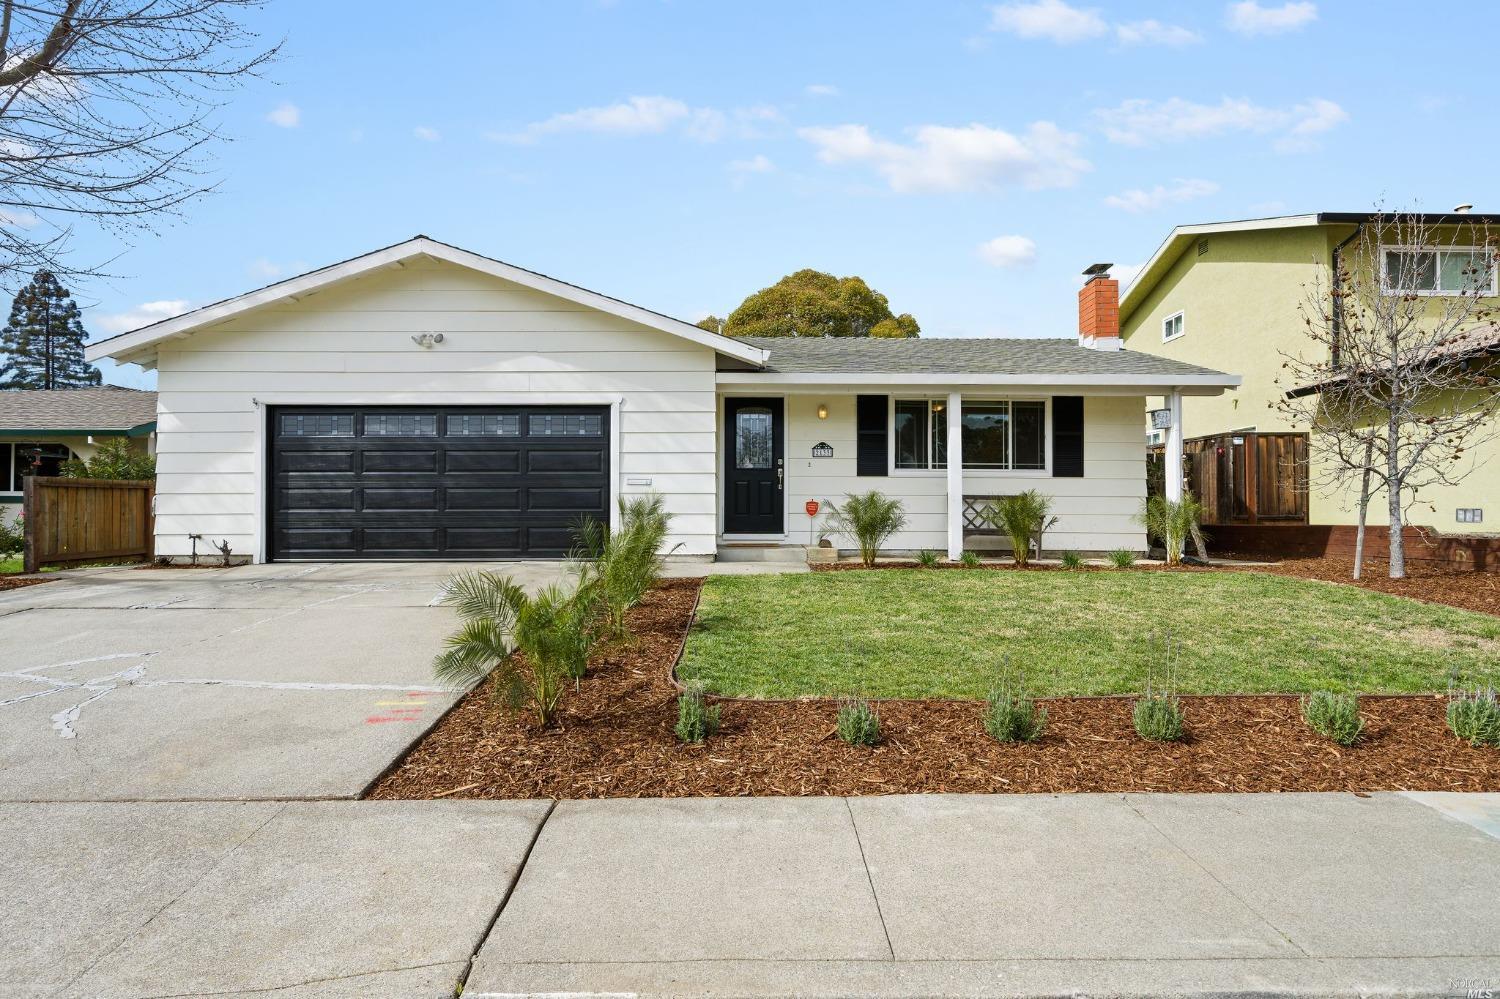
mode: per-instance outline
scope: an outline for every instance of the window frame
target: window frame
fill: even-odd
[[[1434,254],[1434,282],[1440,282],[1443,273],[1441,255],[1445,253],[1457,253],[1472,254],[1486,251],[1483,246],[1388,244],[1381,244],[1378,249],[1379,259],[1379,278],[1381,294],[1386,296],[1411,295],[1418,297],[1458,297],[1466,292],[1462,290],[1449,290],[1436,287],[1430,290],[1394,288],[1391,284],[1387,258],[1389,253],[1413,254],[1430,252]],[[1482,298],[1500,297],[1500,262],[1492,257],[1490,262],[1488,287],[1477,289],[1477,297]]]
[[[1170,343],[1182,338],[1186,334],[1185,309],[1180,309],[1162,318],[1162,343]],[[1174,335],[1168,335],[1167,328],[1174,320],[1179,320],[1179,331]]]
[[[932,420],[933,404],[944,406],[943,417],[946,421],[947,395],[933,396],[918,391],[907,394],[891,393],[888,397],[887,434],[888,474],[893,477],[921,477],[946,476],[947,470],[946,461],[941,465],[933,465]],[[987,396],[962,399],[961,405],[1028,402],[1041,403],[1043,408],[1042,441],[1043,464],[1041,468],[1015,468],[1015,422],[1013,412],[1009,422],[1009,456],[1011,467],[977,466],[965,464],[962,470],[965,476],[1016,478],[1043,478],[1052,476],[1053,448],[1053,424],[1052,399],[1050,395],[1021,395]],[[927,425],[924,438],[928,441],[928,466],[920,468],[897,467],[897,456],[895,414],[897,401],[905,403],[927,402]]]
[[[20,447],[32,447],[49,446],[58,447],[67,453],[61,458],[63,462],[77,459],[78,455],[68,444],[37,440],[0,441],[0,455],[3,455],[5,463],[5,479],[0,481],[0,496],[10,496],[19,497],[23,495],[25,476],[18,476],[15,471],[16,449]]]

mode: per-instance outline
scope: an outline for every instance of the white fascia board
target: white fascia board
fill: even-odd
[[[132,331],[85,346],[85,357],[92,362],[106,357],[126,363],[166,339],[185,336],[260,307],[283,301],[293,301],[333,284],[387,267],[399,267],[414,257],[427,256],[484,273],[694,342],[730,357],[756,365],[765,364],[769,352],[682,321],[533,272],[423,237],[417,238],[299,276]]]
[[[1179,386],[1183,388],[1222,389],[1237,387],[1241,382],[1240,376],[1221,373],[1141,375],[1052,373],[1048,374],[960,374],[956,373],[918,374],[885,373],[876,374],[800,372],[790,373],[719,372],[716,381],[719,388],[811,385],[851,388],[899,385],[906,386],[979,386],[988,387],[1060,385],[1112,388],[1165,388]]]
[[[1150,275],[1165,259],[1175,259],[1183,243],[1197,236],[1220,233],[1306,227],[1319,224],[1319,216],[1315,214],[1297,215],[1213,223],[1189,224],[1175,227],[1121,293],[1120,305],[1122,322],[1133,306],[1135,298],[1146,285],[1143,279]]]

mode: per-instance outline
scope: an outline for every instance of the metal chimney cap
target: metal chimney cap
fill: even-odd
[[[1096,263],[1091,265],[1082,272],[1085,276],[1096,277],[1107,273],[1113,265],[1112,263]]]
[[[1453,213],[1458,214],[1467,214],[1471,212],[1473,208],[1473,204],[1468,203],[1456,205],[1453,209]]]

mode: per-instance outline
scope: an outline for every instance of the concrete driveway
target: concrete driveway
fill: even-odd
[[[444,578],[477,565],[425,564],[289,564],[189,570],[106,569],[63,573],[46,584],[0,593],[0,801],[181,799],[354,798],[449,707],[459,694],[433,681],[430,661],[456,620],[450,609],[436,605]],[[559,563],[507,563],[500,567],[534,586],[560,577]]]

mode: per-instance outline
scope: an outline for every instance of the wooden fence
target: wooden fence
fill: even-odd
[[[154,553],[153,481],[102,480],[31,476],[24,479],[24,570],[30,574],[44,567],[134,559],[149,561]]]
[[[1204,507],[1204,525],[1278,523],[1305,524],[1308,518],[1307,435],[1296,433],[1264,433],[1246,432],[1195,438],[1184,442],[1184,485]],[[1148,487],[1152,495],[1162,491],[1164,476],[1164,446],[1156,445],[1150,448],[1148,459]]]

